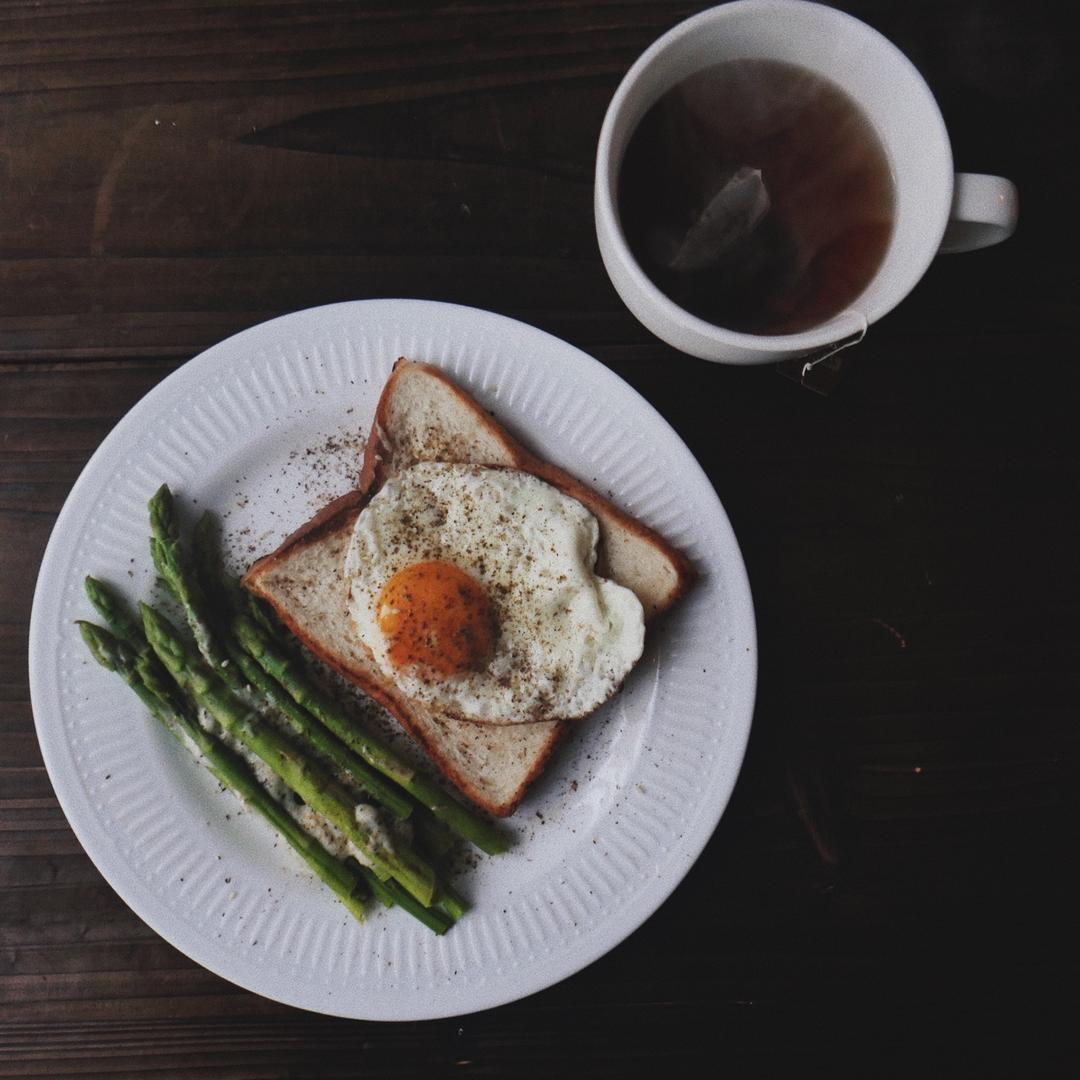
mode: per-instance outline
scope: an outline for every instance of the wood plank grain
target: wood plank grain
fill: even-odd
[[[1075,902],[1066,872],[1078,834],[1080,591],[1075,273],[1060,214],[1072,197],[1075,76],[1053,6],[860,0],[842,4],[896,40],[926,76],[946,114],[958,167],[1001,172],[1020,182],[1024,220],[1001,249],[936,262],[908,301],[872,329],[834,397],[818,401],[771,373],[689,362],[656,341],[623,309],[598,260],[591,222],[592,158],[601,117],[620,75],[649,40],[703,3],[547,0],[543,3],[221,3],[208,0],[0,0],[0,864],[0,1076],[304,1077],[613,1076],[726,1068],[740,1075],[828,1069],[832,1075],[1068,1075],[1074,1063]],[[655,403],[704,465],[736,528],[754,587],[760,634],[760,691],[749,753],[732,802],[705,853],[665,905],[627,942],[567,982],[500,1010],[429,1024],[376,1025],[304,1014],[236,989],[183,958],[125,908],[80,849],[57,804],[36,747],[26,676],[26,637],[34,579],[52,525],[83,464],[126,409],[185,359],[232,332],[287,310],[386,294],[423,296],[482,306],[526,319],[591,351]]]
[[[476,5],[465,12],[428,7],[414,20],[394,20],[392,7],[269,6],[256,16],[237,6],[166,9],[167,17],[138,31],[140,8],[72,9],[71,17],[18,13],[1,25],[9,93],[0,95],[0,128],[6,136],[12,172],[0,218],[0,357],[184,355],[266,315],[361,295],[423,295],[503,309],[580,308],[583,284],[593,303],[620,310],[596,263],[591,221],[591,159],[600,118],[619,74],[647,41],[692,5],[551,4],[539,9]],[[1034,174],[1066,196],[1063,178],[1046,154],[1064,104],[1052,91],[1053,63],[1042,80],[1017,80],[1013,96],[997,104],[999,119],[1025,112],[1010,153],[1013,175]],[[904,47],[930,62],[943,37],[959,45],[969,27],[960,11],[940,10],[926,25],[900,20]],[[1049,309],[1068,309],[1067,274],[1050,273],[1040,301]],[[1033,57],[1051,49],[1051,28],[1033,19],[1021,41]],[[1006,60],[1018,42],[982,26],[980,64],[994,50]],[[975,102],[955,93],[960,131],[979,130]],[[944,65],[934,72],[943,91],[963,90],[963,73]],[[981,306],[980,318],[1008,321],[1016,309]],[[962,274],[993,273],[993,252]],[[282,275],[281,255],[288,252],[293,271]],[[978,295],[974,282],[953,295]]]

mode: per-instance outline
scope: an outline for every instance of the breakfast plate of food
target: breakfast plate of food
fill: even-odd
[[[711,483],[677,434],[633,389],[588,355],[545,332],[488,312],[430,301],[371,300],[310,309],[251,328],[206,351],[163,381],[124,417],[90,460],[62,510],[41,566],[30,629],[31,691],[39,741],[59,801],[87,853],[128,906],[180,951],[236,984],[295,1006],[353,1018],[407,1020],[464,1014],[522,998],[575,973],[622,941],[667,898],[701,852],[730,799],[750,731],[757,665],[753,604],[738,544]]]

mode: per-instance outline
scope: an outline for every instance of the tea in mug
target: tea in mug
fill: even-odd
[[[618,203],[622,228],[633,255],[654,283],[680,307],[716,325],[753,334],[795,333],[818,325],[848,308],[871,281],[884,257],[892,233],[895,197],[889,160],[875,130],[852,99],[834,83],[800,66],[772,60],[750,59],[720,63],[696,73],[672,88],[647,112],[630,139],[619,174]]]

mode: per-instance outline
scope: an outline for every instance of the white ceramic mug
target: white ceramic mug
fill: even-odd
[[[799,0],[737,0],[687,19],[660,38],[638,59],[621,82],[608,109],[599,139],[594,196],[596,227],[601,255],[615,288],[634,315],[656,335],[684,353],[710,360],[745,365],[824,353],[838,343],[858,339],[870,325],[897,305],[915,286],[936,254],[984,247],[1007,238],[1017,226],[1017,190],[1006,178],[954,172],[951,148],[941,113],[927,84],[904,54],[873,28],[838,10]],[[617,181],[626,146],[643,115],[665,92],[695,72],[724,61],[749,58],[770,59],[801,65],[840,86],[859,106],[879,135],[890,164],[895,188],[895,216],[892,236],[878,271],[851,307],[820,325],[794,334],[760,335],[730,331],[691,314],[670,300],[648,277],[630,252],[618,216]]]

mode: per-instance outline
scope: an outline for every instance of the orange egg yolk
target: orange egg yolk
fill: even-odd
[[[389,644],[388,659],[396,669],[421,666],[446,677],[480,669],[492,653],[496,634],[496,622],[494,610],[483,588],[474,578],[453,564],[433,560],[413,564],[397,572],[384,587],[378,600],[377,613],[379,627]]]

